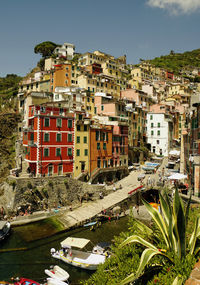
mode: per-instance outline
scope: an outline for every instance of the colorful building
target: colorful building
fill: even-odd
[[[25,151],[25,159],[29,164],[29,169],[35,176],[45,176],[73,174],[74,164],[73,160],[74,154],[74,113],[69,113],[68,109],[56,107],[49,104],[44,104],[42,105],[33,105],[29,107],[29,113],[27,122],[27,126],[23,130],[23,144]]]
[[[89,164],[90,158],[90,125],[91,121],[90,120],[90,116],[84,112],[76,112],[75,131],[75,143],[74,164],[74,170],[73,177],[76,178],[80,178],[81,175],[84,175],[84,177],[88,177],[87,176],[90,172],[90,162]]]
[[[90,142],[89,140],[90,148],[90,163],[89,167],[90,171],[90,176],[94,174],[94,172],[101,168],[107,168],[112,166],[112,157],[113,159],[112,150],[112,126],[102,125],[98,124],[94,124],[90,126]]]

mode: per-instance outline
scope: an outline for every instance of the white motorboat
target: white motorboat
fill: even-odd
[[[67,237],[63,242],[62,240],[61,245],[62,249],[58,251],[54,250],[56,249],[51,249],[51,253],[52,257],[62,260],[62,261],[77,267],[90,270],[96,270],[98,265],[104,263],[106,258],[106,256],[101,254],[84,251],[74,249],[74,248],[83,249],[90,241],[90,240],[82,238]]]
[[[46,274],[50,277],[54,279],[57,279],[61,281],[65,281],[69,279],[69,275],[67,271],[66,271],[60,267],[56,265],[54,266],[50,269],[45,269],[45,274]]]
[[[54,278],[47,278],[47,283],[45,284],[50,285],[68,285],[68,283]]]

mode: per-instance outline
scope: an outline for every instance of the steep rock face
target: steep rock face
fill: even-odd
[[[99,198],[99,192],[103,192],[104,196],[106,194],[105,189],[101,186],[89,185],[86,183],[75,180],[70,178],[64,177],[48,177],[44,178],[27,178],[19,179],[8,178],[6,182],[2,183],[0,186],[0,207],[4,207],[6,213],[17,213],[19,208],[25,211],[30,204],[33,211],[40,210],[61,206],[74,205],[72,206],[80,205],[81,202],[85,200],[94,200]]]

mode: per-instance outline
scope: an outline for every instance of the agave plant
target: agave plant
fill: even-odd
[[[123,285],[132,282],[142,275],[145,267],[152,258],[156,255],[160,255],[169,260],[173,265],[174,261],[172,256],[176,256],[180,259],[184,259],[188,254],[192,255],[197,253],[200,249],[200,247],[197,247],[197,240],[200,235],[200,216],[197,216],[193,232],[188,243],[186,241],[186,231],[188,219],[191,196],[188,202],[186,208],[184,208],[183,202],[179,195],[178,190],[176,189],[174,198],[172,206],[168,196],[165,192],[162,196],[160,193],[160,201],[161,213],[150,205],[150,204],[143,199],[142,200],[145,206],[152,218],[156,224],[163,238],[165,246],[165,249],[159,249],[151,243],[140,237],[135,235],[133,235],[126,239],[120,246],[120,248],[128,244],[133,243],[139,243],[145,247],[146,247],[141,256],[140,263],[136,273],[132,274],[122,281],[120,285]],[[181,277],[177,277],[172,284],[182,284]]]

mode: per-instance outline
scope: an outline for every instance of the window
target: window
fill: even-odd
[[[160,127],[160,123],[158,121],[158,127]]]
[[[88,149],[85,149],[84,154],[85,152],[85,156],[88,156]]]
[[[87,125],[84,125],[84,131],[87,131]]]
[[[68,148],[68,156],[72,156],[72,148]]]
[[[80,125],[77,125],[77,131],[80,131]]]
[[[100,131],[96,131],[96,141],[100,140]]]
[[[61,156],[61,148],[56,148],[56,156]]]
[[[44,133],[44,142],[49,142],[49,133]]]
[[[101,111],[104,111],[104,107],[105,106],[101,105]]]
[[[82,120],[83,118],[83,117],[80,113],[79,115],[79,120]]]
[[[154,134],[154,131],[151,131],[151,136],[155,135]]]
[[[44,125],[45,127],[49,127],[50,125],[50,119],[49,118],[45,118],[44,121]]]
[[[56,123],[57,128],[58,127],[62,127],[62,119],[61,118],[57,118]]]
[[[87,143],[87,138],[88,137],[84,136],[84,143]]]
[[[44,157],[48,157],[49,155],[49,149],[48,148],[44,148]]]
[[[72,134],[68,134],[68,142],[72,142]]]
[[[106,133],[103,133],[103,141],[106,141]]]
[[[99,156],[97,159],[97,167],[100,168],[101,166],[101,160]]]
[[[72,128],[72,120],[69,119],[68,122],[68,128]]]
[[[56,140],[57,142],[61,142],[61,135],[62,134],[58,133],[56,135]]]
[[[46,112],[46,108],[44,107],[40,107],[40,109],[41,113],[45,113]]]
[[[106,150],[106,143],[103,143],[103,150]]]
[[[66,73],[66,77],[68,77],[68,73]]]
[[[160,135],[160,131],[158,129],[157,133],[158,137]]]
[[[77,143],[80,143],[80,136],[77,136]]]
[[[97,150],[100,150],[100,143],[97,143]]]
[[[153,115],[150,115],[150,120],[154,119],[153,118]]]
[[[80,156],[80,149],[77,149],[76,152],[76,156]]]
[[[153,128],[153,123],[151,123],[151,128]]]
[[[31,133],[30,136],[31,143],[34,143],[34,133]]]
[[[159,142],[161,141],[157,140],[157,144],[159,144]]]

